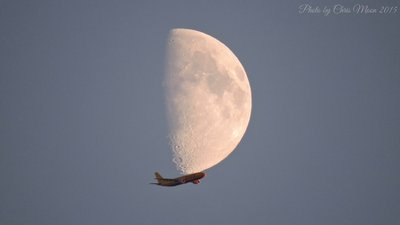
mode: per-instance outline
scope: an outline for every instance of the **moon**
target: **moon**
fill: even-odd
[[[189,29],[172,29],[168,35],[164,85],[165,89],[166,114],[169,126],[169,140],[173,155],[173,159],[179,171],[183,174],[193,173],[206,170],[222,161],[234,150],[241,140],[247,128],[250,118],[252,105],[251,100],[251,89],[247,75],[241,63],[231,50],[218,40],[204,33]]]

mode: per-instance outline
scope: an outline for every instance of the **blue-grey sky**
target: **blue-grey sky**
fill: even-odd
[[[400,23],[400,12],[383,14],[332,13],[327,16],[310,10],[300,14],[299,5],[308,4],[314,8],[333,8],[337,3],[348,9],[357,4],[364,4],[371,8],[400,7],[399,1],[290,1],[95,1],[20,1],[2,0],[0,7],[0,225],[133,224],[212,224],[335,225],[400,224]],[[166,40],[169,30],[178,27],[199,30],[219,39],[235,53],[247,71],[252,89],[253,109],[248,130],[236,150],[223,162],[207,171],[208,175],[200,185],[187,184],[172,189],[149,185],[156,170],[168,177],[178,176],[168,144],[162,83]]]

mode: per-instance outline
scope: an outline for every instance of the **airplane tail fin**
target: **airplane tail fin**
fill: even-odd
[[[157,181],[157,183],[151,183],[149,184],[161,185],[161,183],[164,178],[157,172],[155,172],[155,178]]]
[[[154,178],[158,180],[158,181],[162,179],[165,179],[157,172],[155,172],[155,177],[157,178]]]

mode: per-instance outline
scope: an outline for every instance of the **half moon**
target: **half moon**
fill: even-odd
[[[233,54],[231,50],[218,40],[208,35],[198,31],[187,29],[174,29],[170,31],[167,46],[165,78],[164,82],[166,94],[167,116],[169,124],[169,137],[173,155],[173,160],[181,173],[186,174],[203,171],[217,164],[227,157],[236,147],[241,140],[247,128],[251,113],[251,91],[248,79],[244,69],[237,57]]]

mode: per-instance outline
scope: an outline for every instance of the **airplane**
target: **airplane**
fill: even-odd
[[[177,178],[171,179],[164,178],[157,172],[155,172],[155,179],[159,182],[157,183],[149,183],[152,184],[163,186],[175,186],[188,183],[191,182],[194,184],[198,184],[200,183],[200,179],[204,178],[207,175],[203,172],[201,172],[185,175]]]

